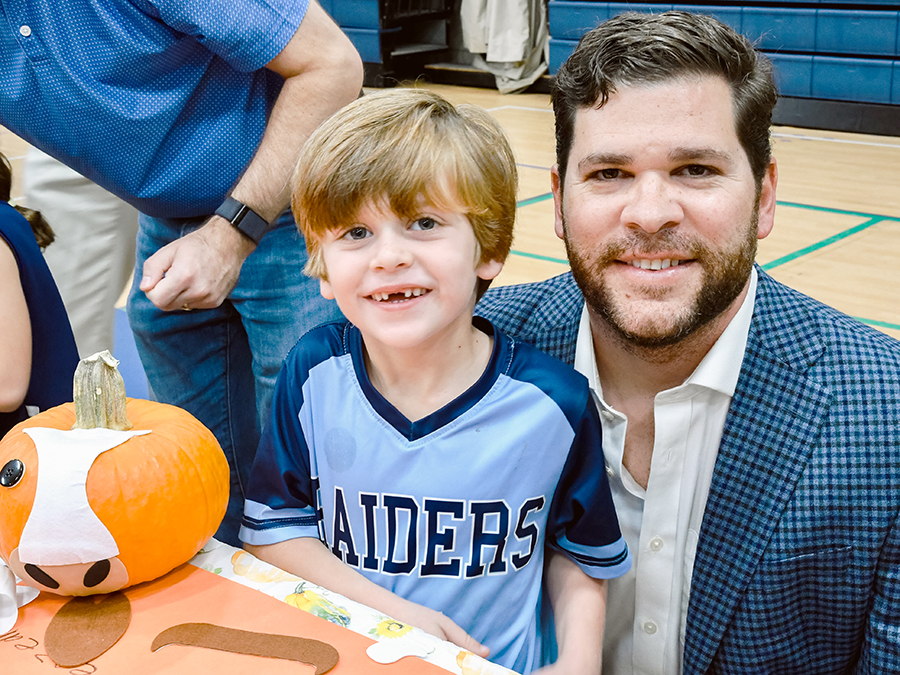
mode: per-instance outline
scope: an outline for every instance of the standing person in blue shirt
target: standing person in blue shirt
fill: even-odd
[[[12,174],[8,159],[0,153],[0,324],[4,328],[0,333],[0,439],[18,422],[32,414],[72,400],[74,372],[78,362],[76,347],[63,304],[40,249],[53,242],[53,233],[40,213],[27,209],[17,209],[10,205]]]
[[[137,207],[141,211],[134,282],[127,310],[151,389],[159,400],[186,408],[214,432],[225,451],[232,469],[231,502],[218,537],[236,544],[244,487],[279,366],[291,345],[309,328],[337,316],[337,309],[317,296],[314,284],[301,276],[296,263],[305,257],[304,246],[287,212],[288,180],[299,148],[316,124],[360,93],[362,65],[352,45],[314,0],[139,0],[105,3],[76,0],[63,3],[4,2],[0,11],[0,122],[31,143]]]
[[[323,296],[335,298],[350,323],[332,323],[308,333],[290,353],[277,382],[272,412],[253,467],[241,536],[252,553],[284,569],[481,654],[519,672],[530,672],[545,662],[553,642],[541,635],[541,581],[546,562],[546,586],[560,648],[556,672],[599,673],[606,579],[625,573],[631,562],[619,530],[606,479],[597,412],[585,379],[571,368],[473,318],[474,303],[500,271],[510,249],[516,208],[516,168],[511,149],[497,123],[481,108],[453,105],[427,91],[396,90],[358,100],[322,124],[304,149],[292,184],[294,211],[311,252],[307,272],[320,279]]]

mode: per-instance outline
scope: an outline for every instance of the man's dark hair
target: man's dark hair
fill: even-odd
[[[607,21],[583,36],[574,52],[557,73],[553,86],[552,101],[556,119],[556,150],[561,180],[565,175],[565,166],[571,149],[576,110],[603,106],[617,87],[661,82],[682,76],[711,75],[723,78],[731,89],[737,136],[748,157],[758,187],[770,161],[771,150],[769,132],[772,112],[777,98],[770,61],[756,52],[748,39],[710,16],[670,11],[661,14],[624,13]]]

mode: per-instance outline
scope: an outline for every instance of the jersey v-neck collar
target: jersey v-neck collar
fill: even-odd
[[[473,317],[473,325],[486,334],[494,338],[490,359],[483,373],[475,383],[456,398],[438,410],[416,421],[410,421],[386,399],[372,384],[365,367],[364,348],[361,334],[356,327],[348,323],[344,334],[345,348],[350,354],[357,380],[365,397],[375,412],[386,422],[410,442],[420,439],[451,423],[473,407],[488,393],[510,360],[507,356],[512,347],[509,340],[499,333],[489,321],[480,317]]]

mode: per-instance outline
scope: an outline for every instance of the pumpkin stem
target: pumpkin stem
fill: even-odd
[[[122,431],[130,430],[133,426],[126,417],[126,396],[123,378],[117,369],[118,362],[107,349],[80,361],[75,371],[73,393],[76,421],[72,428],[77,429],[105,428]]]

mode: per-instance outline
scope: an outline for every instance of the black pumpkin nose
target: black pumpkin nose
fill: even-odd
[[[0,486],[9,488],[13,487],[21,481],[25,471],[25,465],[20,459],[12,459],[7,462],[0,471]]]
[[[48,588],[55,589],[59,588],[60,584],[48,574],[39,567],[29,563],[24,565],[25,570],[34,581]]]
[[[87,588],[92,588],[103,582],[109,575],[111,567],[110,561],[107,559],[96,562],[85,574],[84,579],[84,586]]]

